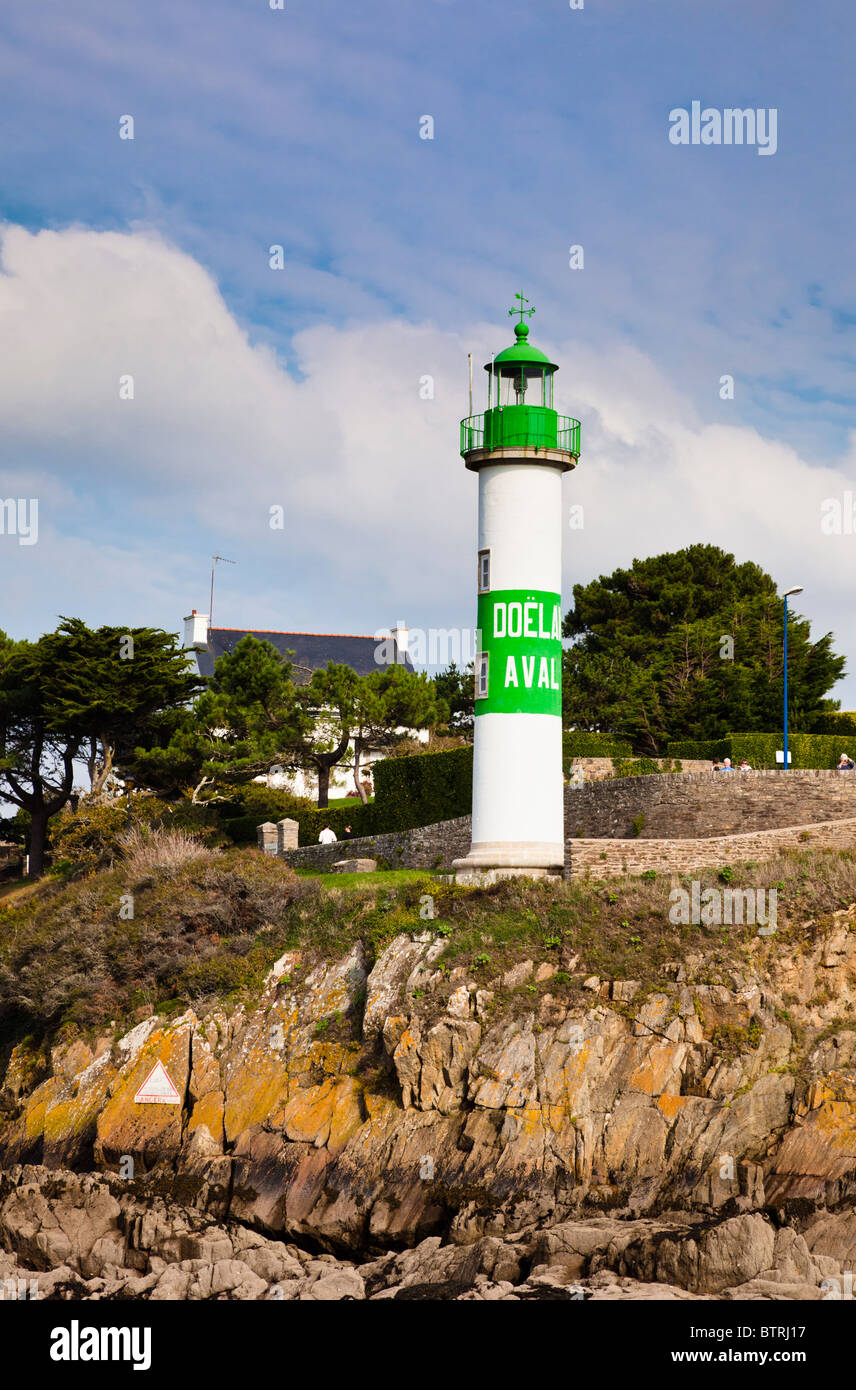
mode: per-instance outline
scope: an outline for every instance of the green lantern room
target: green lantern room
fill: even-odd
[[[576,458],[579,453],[579,425],[577,421],[559,416],[554,408],[554,375],[559,367],[528,342],[529,326],[524,319],[535,312],[522,295],[518,293],[519,306],[508,313],[519,314],[514,344],[497,354],[485,367],[488,377],[488,406],[483,415],[471,416],[461,424],[461,451],[465,458],[468,453],[521,447],[567,451]]]

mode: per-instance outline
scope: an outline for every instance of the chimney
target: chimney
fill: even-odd
[[[194,609],[189,616],[184,618],[184,650],[207,650],[208,615],[199,613]]]
[[[396,660],[397,664],[404,664],[408,649],[408,638],[409,630],[403,620],[398,620],[392,632],[393,637],[396,645]]]

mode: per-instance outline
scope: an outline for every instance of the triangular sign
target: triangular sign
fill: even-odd
[[[159,1060],[153,1068],[142,1085],[134,1096],[134,1103],[181,1104],[181,1098],[163,1063]]]

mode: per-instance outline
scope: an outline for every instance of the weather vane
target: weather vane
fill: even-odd
[[[509,317],[519,313],[520,317],[520,323],[523,324],[524,316],[528,315],[530,318],[536,311],[534,307],[524,308],[524,305],[529,305],[530,301],[521,292],[515,294],[514,298],[520,302],[519,307],[514,307],[508,310]]]

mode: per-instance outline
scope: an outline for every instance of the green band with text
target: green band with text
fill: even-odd
[[[479,595],[478,603],[478,627],[481,633],[479,652],[488,654],[487,695],[479,698],[479,672],[477,668],[475,713],[534,713],[561,716],[562,645],[561,640],[561,597],[558,593],[536,590],[501,590]]]

